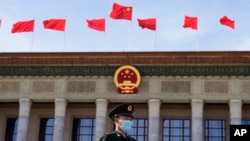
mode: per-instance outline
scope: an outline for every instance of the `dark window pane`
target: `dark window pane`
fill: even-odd
[[[190,120],[181,120],[169,119],[165,119],[163,122],[163,141],[190,141]]]
[[[144,128],[138,128],[138,135],[146,136],[146,131],[145,133],[146,129]]]
[[[190,125],[190,121],[188,120],[184,120],[184,127],[188,127],[189,129]]]
[[[54,126],[54,119],[53,118],[49,118],[47,121],[47,126]]]
[[[163,130],[163,134],[167,136],[169,135],[169,130],[170,132],[169,128],[164,128]]]
[[[166,127],[169,127],[169,120],[164,120],[164,125],[162,126]]]
[[[225,120],[205,120],[205,140],[208,141],[224,141],[226,140],[225,129],[226,131],[225,127],[226,123]]]
[[[250,120],[242,120],[242,125],[250,125]]]
[[[173,137],[172,136],[171,141],[181,141],[183,139],[180,137]]]
[[[138,141],[147,141],[147,135],[148,125],[147,127],[148,123],[147,125],[148,120],[143,118],[137,118],[133,119],[133,125],[132,130],[127,133]]]
[[[52,141],[53,139],[53,133],[54,123],[54,119],[52,118],[41,118],[40,123],[39,139],[39,141]]]
[[[72,141],[94,141],[95,123],[95,119],[93,118],[77,118],[73,119],[72,138]]]
[[[18,118],[8,118],[7,121],[6,130],[5,137],[5,141],[16,141],[17,133],[18,122]]]
[[[46,130],[46,134],[53,134],[53,127],[48,127],[47,125]]]
[[[190,129],[189,128],[185,128],[184,131],[184,136],[189,136],[190,134]]]
[[[184,137],[184,141],[190,141],[190,137]]]
[[[137,139],[137,141],[144,141],[144,136],[138,136]]]
[[[49,135],[46,135],[45,140],[48,141],[53,141],[53,136]]]
[[[171,122],[171,126],[174,127],[181,127],[181,122],[177,120],[172,120]]]
[[[144,127],[145,123],[145,121],[143,120],[138,120],[138,127]]]

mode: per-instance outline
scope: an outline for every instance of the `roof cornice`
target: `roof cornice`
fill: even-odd
[[[52,65],[64,65],[68,66],[75,65],[118,65],[122,64],[141,65],[203,65],[245,65],[250,64],[250,51],[206,51],[200,52],[195,52],[43,52],[21,53],[0,53],[0,66],[17,65],[33,65],[37,66]]]

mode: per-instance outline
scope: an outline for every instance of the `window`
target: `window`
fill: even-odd
[[[148,132],[148,120],[146,119],[140,118],[136,118],[138,119],[133,119],[133,125],[131,131],[130,131],[127,133],[138,141],[146,141],[148,140],[147,136]]]
[[[52,141],[53,139],[53,133],[54,123],[54,119],[52,118],[41,118],[40,123],[39,139],[39,141]]]
[[[18,122],[18,118],[8,118],[7,121],[6,130],[5,137],[5,141],[16,141],[17,133]]]
[[[94,141],[94,140],[95,134],[94,136],[95,130],[95,119],[93,118],[74,118],[73,120],[72,137],[72,141]]]
[[[242,120],[242,125],[250,125],[250,120]]]
[[[190,138],[190,120],[184,119],[165,119],[163,122],[163,141],[188,141],[192,140]]]
[[[226,124],[225,120],[205,120],[205,141],[226,141]]]

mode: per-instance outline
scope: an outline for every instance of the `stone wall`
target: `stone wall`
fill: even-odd
[[[64,98],[71,102],[94,102],[98,98],[103,98],[107,99],[111,102],[123,102],[129,100],[132,102],[145,102],[150,98],[155,98],[160,99],[164,102],[183,103],[189,103],[190,99],[199,98],[203,99],[207,102],[226,102],[230,99],[236,98],[243,99],[245,103],[250,103],[250,77],[162,77],[142,77],[142,81],[137,94],[122,95],[117,93],[112,77],[99,77],[94,77],[15,77],[17,78],[9,77],[2,77],[0,80],[0,102],[17,102],[19,98],[29,98],[36,102],[53,102],[55,98]]]

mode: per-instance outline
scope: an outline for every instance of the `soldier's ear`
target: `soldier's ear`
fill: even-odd
[[[113,119],[114,123],[115,123],[119,122],[119,119],[116,115]]]

